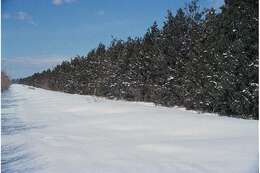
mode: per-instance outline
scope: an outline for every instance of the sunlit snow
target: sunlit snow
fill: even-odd
[[[221,117],[214,114],[199,114],[193,111],[188,111],[182,108],[170,108],[155,106],[150,103],[140,103],[110,100],[88,96],[74,95],[44,90],[21,85],[12,85],[9,91],[3,95],[2,120],[2,168],[7,172],[35,172],[58,173],[69,173],[73,172],[82,173],[132,173],[136,172],[143,173],[223,173],[227,172],[234,173],[247,173],[258,172],[258,138],[257,129],[258,121]]]

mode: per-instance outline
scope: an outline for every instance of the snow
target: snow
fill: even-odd
[[[174,79],[173,75],[172,77],[171,75],[170,78],[169,76],[167,80],[169,81]]]
[[[22,172],[56,172],[69,173],[73,172],[82,173],[88,172],[95,173],[131,173],[135,172],[146,173],[220,173],[224,172],[247,173],[258,172],[258,121],[223,117],[213,114],[199,114],[194,111],[188,111],[183,108],[170,108],[155,106],[151,103],[131,102],[110,100],[90,96],[74,95],[51,91],[14,84],[10,89],[11,99],[15,100],[15,105],[4,108],[2,113],[10,116],[14,116],[29,129],[13,134],[2,134],[2,146],[9,146],[16,146],[15,151],[10,147],[6,147],[6,151],[11,150],[15,152],[6,156],[10,157],[24,155],[23,159],[11,163],[12,170],[27,170]]]

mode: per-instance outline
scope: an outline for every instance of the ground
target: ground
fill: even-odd
[[[258,171],[258,120],[246,120],[219,116],[215,114],[203,114],[192,111],[188,111],[183,108],[169,108],[156,106],[151,103],[141,103],[122,101],[108,100],[104,98],[98,98],[91,96],[74,95],[51,91],[15,84],[10,89],[3,99],[7,106],[2,109],[3,117],[9,118],[13,116],[12,120],[2,120],[2,126],[7,126],[15,124],[19,124],[18,130],[11,134],[14,128],[2,134],[2,146],[7,154],[4,155],[6,169],[19,170],[28,170],[25,172],[56,172],[69,173],[73,172],[82,173],[98,173],[102,172],[109,173],[131,173],[135,172],[146,173],[222,173],[226,172],[239,173],[252,173]],[[17,157],[21,159],[12,159]]]

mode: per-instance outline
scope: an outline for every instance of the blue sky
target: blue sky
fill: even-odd
[[[2,0],[2,4],[1,8],[2,12],[2,41],[1,53],[2,61],[2,68],[13,78],[24,77],[47,68],[51,68],[65,59],[69,59],[76,55],[86,55],[89,50],[96,47],[100,41],[108,45],[112,37],[124,39],[130,36],[142,36],[150,25],[156,20],[160,25],[164,21],[167,8],[174,12],[179,8],[184,7],[189,0]],[[200,0],[201,7],[213,7],[217,8],[223,4],[223,0]]]

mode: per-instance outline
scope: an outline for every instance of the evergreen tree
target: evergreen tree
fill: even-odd
[[[248,118],[258,119],[258,20],[258,1],[252,0],[225,0],[225,4],[219,13],[214,9],[208,9],[201,11],[197,0],[192,0],[185,9],[179,9],[175,15],[170,11],[168,11],[163,27],[159,28],[155,21],[142,38],[129,38],[125,41],[113,39],[108,47],[100,43],[97,48],[92,50],[85,56],[77,56],[69,61],[65,61],[55,67],[19,80],[20,83],[64,92],[102,96],[113,98],[140,101],[149,101],[167,106],[184,106],[189,109],[193,109],[201,111],[214,112],[225,115]]]

